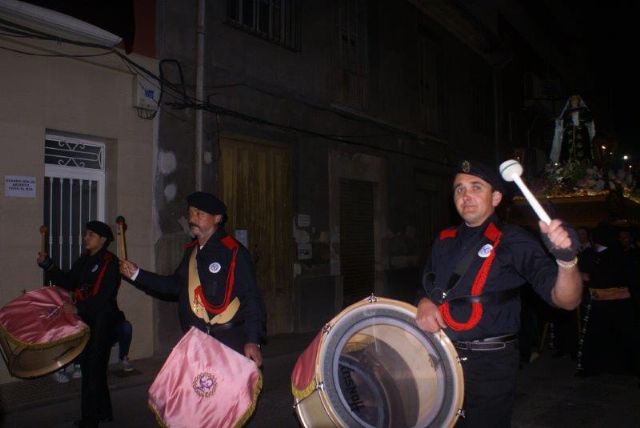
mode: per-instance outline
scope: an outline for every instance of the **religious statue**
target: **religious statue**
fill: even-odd
[[[597,153],[595,153],[591,144],[595,134],[595,127],[591,112],[579,95],[572,95],[566,103],[560,115],[556,120],[555,132],[550,157],[551,161],[555,163],[576,162],[592,163],[597,157]]]

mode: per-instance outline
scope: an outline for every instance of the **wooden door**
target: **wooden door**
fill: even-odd
[[[290,149],[267,143],[246,141],[233,138],[222,138],[221,143],[220,171],[221,195],[228,207],[229,219],[226,228],[229,233],[234,235],[236,231],[246,231],[247,246],[253,257],[256,268],[257,280],[264,297],[267,309],[269,334],[290,332],[293,326],[292,295],[293,252],[292,239],[291,177],[292,173]]]

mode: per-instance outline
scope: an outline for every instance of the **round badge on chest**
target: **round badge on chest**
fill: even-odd
[[[96,266],[95,264],[91,270],[92,273],[94,273],[98,270],[99,266],[97,263]]]
[[[216,262],[214,262],[209,265],[209,271],[214,274],[219,272],[221,270],[221,266],[220,263]]]
[[[486,244],[479,250],[478,255],[478,256],[482,258],[486,258],[490,255],[492,250],[493,250],[493,246],[490,244]]]

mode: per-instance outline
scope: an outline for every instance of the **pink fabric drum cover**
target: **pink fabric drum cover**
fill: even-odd
[[[0,342],[9,371],[16,377],[35,377],[44,375],[54,371],[73,360],[83,349],[89,337],[89,328],[76,314],[67,312],[62,308],[65,303],[72,303],[70,295],[66,290],[56,287],[46,287],[26,292],[3,307],[0,311]]]
[[[155,414],[160,425],[173,428],[212,427],[220,428],[242,426],[253,413],[262,385],[262,375],[255,363],[193,326],[176,345],[154,381],[149,390],[149,406]]]

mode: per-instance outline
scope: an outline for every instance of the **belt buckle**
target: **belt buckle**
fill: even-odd
[[[459,350],[486,352],[496,351],[506,349],[507,342],[491,342],[469,341],[454,341],[454,347]]]
[[[506,348],[506,342],[486,342],[488,343],[484,343],[478,344],[481,346],[479,346],[474,349],[472,344],[472,350],[484,352],[485,351],[495,351],[502,350]],[[483,346],[485,345],[489,345],[487,347]]]

